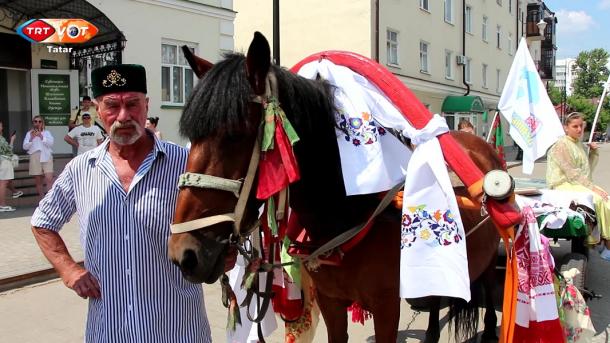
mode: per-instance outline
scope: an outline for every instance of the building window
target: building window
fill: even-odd
[[[482,67],[482,87],[484,88],[488,88],[487,79],[487,74],[488,66],[487,64],[483,64]]]
[[[429,43],[422,41],[420,41],[420,72],[427,73],[429,73],[429,64],[428,57],[429,47]]]
[[[445,50],[445,78],[449,79],[453,79],[453,54],[451,51]]]
[[[467,33],[472,33],[472,10],[471,6],[466,6],[465,11],[465,29]]]
[[[162,45],[161,88],[162,92],[161,99],[163,104],[170,105],[184,105],[185,101],[192,91],[194,83],[194,74],[185,58],[181,48],[182,45],[187,45],[195,54],[196,50],[196,44],[181,42],[163,42]]]
[[[501,92],[500,85],[500,69],[496,69],[496,92],[499,93]]]
[[[471,59],[469,58],[467,58],[464,66],[465,70],[465,82],[469,84],[471,83]]]
[[[398,57],[398,32],[390,30],[387,30],[387,63],[390,65],[397,65],[399,64]]]
[[[502,6],[502,0],[496,0],[497,4],[501,6]]]
[[[496,37],[497,35],[497,48],[500,49],[501,49],[501,26],[498,25],[497,28]]]
[[[419,1],[420,5],[420,8],[424,10],[429,11],[429,0],[421,0]]]
[[[482,25],[482,37],[483,41],[487,42],[488,40],[488,18],[487,16],[483,16]]]
[[[445,22],[452,23],[453,23],[453,8],[452,4],[453,0],[444,0],[444,18]]]
[[[508,36],[507,40],[508,50],[509,55],[513,56],[513,42],[512,33],[509,33]]]

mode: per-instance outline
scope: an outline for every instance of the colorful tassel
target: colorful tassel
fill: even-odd
[[[246,267],[244,275],[241,284],[241,288],[247,290],[251,289],[252,286],[257,278],[259,269],[262,262],[262,258],[256,258],[252,260]]]
[[[236,296],[232,289],[230,285],[228,276],[225,273],[221,278],[222,302],[224,306],[228,309],[227,330],[235,331],[237,324],[241,325],[241,316],[238,305]]]

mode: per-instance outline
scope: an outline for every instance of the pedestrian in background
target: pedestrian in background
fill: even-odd
[[[16,136],[14,132],[7,142],[3,135],[3,122],[0,120],[0,212],[10,212],[15,211],[15,208],[7,205],[5,200],[8,183],[14,178],[14,168],[12,162],[13,150],[13,146]]]
[[[162,134],[159,129],[158,131],[157,124],[158,126],[159,117],[148,117],[146,122],[145,127],[153,132],[157,137],[157,138],[162,139]]]
[[[92,118],[89,113],[85,112],[82,115],[83,124],[76,127],[67,134],[64,138],[65,141],[77,149],[77,155],[83,154],[85,152],[93,149],[103,142],[103,137],[100,128],[92,124]]]
[[[23,144],[23,148],[30,155],[29,170],[29,175],[34,176],[35,180],[36,188],[38,194],[41,200],[45,193],[45,183],[46,185],[46,191],[50,190],[53,184],[53,161],[52,148],[54,143],[54,139],[51,133],[45,129],[45,124],[42,116],[38,115],[32,118],[32,129],[27,132]]]
[[[462,118],[458,124],[458,130],[460,131],[467,132],[473,134],[475,134],[475,129],[473,125],[469,120],[464,118],[463,120]]]

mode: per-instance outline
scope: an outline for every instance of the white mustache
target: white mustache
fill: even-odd
[[[139,126],[136,121],[130,120],[129,121],[122,123],[121,123],[117,121],[114,122],[111,127],[111,134],[114,134],[117,129],[130,128],[138,127]]]

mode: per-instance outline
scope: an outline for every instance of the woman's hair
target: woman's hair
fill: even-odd
[[[584,121],[584,116],[582,113],[578,112],[572,112],[568,114],[564,120],[564,125],[566,125],[566,126],[570,124],[570,122],[576,119],[583,119]]]
[[[474,129],[474,127],[472,123],[467,119],[461,119],[459,123],[458,124],[458,130],[461,130],[465,128],[470,128]]]
[[[159,117],[147,117],[148,121],[156,127],[158,123],[159,119]]]
[[[33,122],[36,119],[40,119],[41,121],[41,127],[44,132],[45,128],[45,122],[44,118],[40,115],[37,115],[33,117],[32,120]]]

